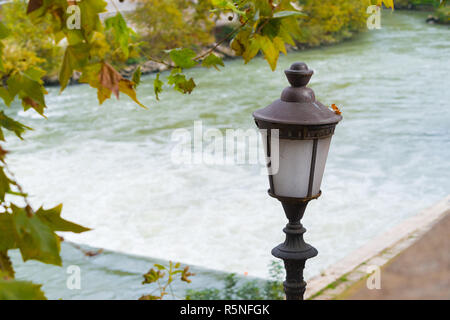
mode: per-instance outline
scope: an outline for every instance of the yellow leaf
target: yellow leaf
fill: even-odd
[[[249,45],[246,47],[244,52],[242,52],[242,56],[244,60],[245,63],[247,63],[257,55],[260,49],[260,45],[259,42],[256,37],[250,40],[249,41]]]
[[[134,88],[134,84],[132,81],[125,79],[121,79],[119,82],[119,91],[127,95],[140,106],[145,109],[149,109],[141,103],[137,98],[135,89]]]
[[[394,7],[394,1],[392,0],[377,0],[377,6],[382,6],[383,2],[384,4],[387,8],[392,8],[393,11]]]
[[[276,49],[282,52],[286,55],[287,55],[287,53],[285,45],[283,39],[279,37],[275,37],[273,41],[274,45],[275,45]]]
[[[101,86],[100,85],[97,89],[97,95],[99,102],[100,105],[102,105],[105,100],[110,99],[112,91],[108,89]]]
[[[265,58],[268,62],[273,72],[276,69],[278,57],[279,57],[279,50],[274,44],[270,38],[266,36],[256,35],[255,34],[255,38],[258,39],[262,52],[263,51]]]

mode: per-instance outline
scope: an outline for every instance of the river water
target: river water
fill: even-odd
[[[80,235],[64,234],[65,238],[75,242],[126,253],[182,262],[224,271],[263,277],[267,276],[267,265],[272,259],[270,249],[283,240],[282,228],[286,222],[280,203],[267,195],[268,182],[258,165],[229,165],[177,164],[170,160],[175,143],[170,137],[176,128],[192,129],[194,121],[202,120],[204,128],[255,128],[251,113],[278,98],[282,89],[288,85],[282,71],[295,61],[305,61],[315,72],[310,85],[315,90],[317,99],[328,105],[334,103],[342,109],[344,119],[338,126],[332,144],[322,186],[323,196],[309,205],[304,220],[306,240],[318,249],[319,255],[307,263],[306,277],[311,277],[381,233],[432,204],[450,192],[450,92],[449,73],[450,35],[448,27],[424,24],[424,14],[384,11],[382,18],[382,29],[361,34],[353,40],[334,46],[293,53],[281,58],[276,72],[271,72],[266,62],[259,57],[245,66],[241,60],[229,61],[221,72],[197,69],[190,72],[199,86],[192,94],[185,96],[168,90],[156,104],[152,90],[153,75],[145,77],[138,94],[150,110],[142,110],[125,97],[98,106],[95,91],[83,85],[72,86],[59,96],[57,87],[49,89],[47,121],[31,112],[18,112],[19,119],[36,130],[27,133],[24,142],[9,136],[8,143],[10,166],[36,205],[64,203],[63,216],[95,230]],[[120,264],[121,255],[116,255],[116,265]]]

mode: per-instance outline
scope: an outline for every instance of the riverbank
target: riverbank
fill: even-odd
[[[308,284],[306,296],[310,299],[315,300],[370,299],[450,299],[450,272],[448,268],[450,260],[450,246],[448,234],[448,227],[450,223],[450,195],[433,206],[410,218],[371,241],[325,271],[321,275],[310,280]],[[380,277],[381,290],[369,290],[366,285],[368,276],[374,272],[374,268],[381,268]]]
[[[66,242],[62,242],[61,253],[63,264],[62,268],[33,261],[23,263],[18,252],[11,251],[11,256],[16,272],[16,278],[43,284],[43,289],[48,299],[79,300],[136,300],[143,296],[151,293],[158,288],[154,285],[142,285],[143,276],[155,263],[167,266],[169,261],[132,255]],[[190,271],[196,275],[190,277],[191,283],[176,281],[172,282],[172,289],[166,299],[185,299],[187,290],[223,289],[224,279],[229,275],[226,273],[197,266],[189,265]],[[77,266],[80,271],[80,289],[69,289],[67,283],[71,273],[69,267]],[[241,275],[236,277],[237,282],[242,282],[248,278]]]
[[[346,41],[350,41],[361,32],[368,32],[363,29],[359,31],[354,30],[344,32],[331,40],[325,37],[318,37],[313,41],[308,38],[301,42],[297,42],[296,46],[291,46],[287,45],[287,52],[296,52],[335,45]],[[165,64],[152,61],[141,62],[129,64],[118,71],[125,78],[130,79],[137,67],[141,67],[141,71],[142,75],[147,75],[166,71],[170,68]],[[237,58],[229,44],[225,43],[217,47],[213,45],[201,48],[200,53],[214,48],[213,53],[225,61],[233,60]],[[430,24],[436,23],[441,24],[446,24],[450,23],[449,17],[450,7],[444,7],[435,11],[435,15],[430,15],[422,22]],[[403,11],[433,11],[433,6],[419,6],[399,5],[398,8]],[[57,74],[50,77],[44,77],[44,85],[49,87],[60,86]],[[69,84],[78,84],[78,80],[81,74],[79,72],[75,72],[70,80]],[[309,34],[308,29],[304,33]],[[219,26],[218,28],[223,28],[223,26]],[[390,10],[383,10],[386,12]],[[214,33],[219,33],[215,31]]]
[[[441,4],[442,1],[437,0],[433,1],[424,1],[418,0],[414,1],[408,0],[397,0],[394,2],[396,10],[407,10],[416,11],[433,12],[426,18],[426,22],[430,24],[442,24],[446,25],[450,24],[450,6],[446,4]]]

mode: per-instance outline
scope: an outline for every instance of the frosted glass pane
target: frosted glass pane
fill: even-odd
[[[316,159],[316,163],[314,177],[312,192],[312,195],[316,195],[319,192],[323,176],[327,158],[328,153],[331,141],[331,137],[324,139],[319,139],[318,142]]]
[[[267,131],[265,130],[260,130],[260,132],[262,140],[262,145],[264,149],[264,153],[265,163],[267,164],[269,160],[267,157]]]
[[[275,190],[275,194],[288,197],[306,197],[308,192],[309,178],[311,162],[313,141],[311,140],[287,140],[279,139],[279,157],[276,157],[274,153],[271,161],[275,161],[279,160],[278,167],[278,172],[273,177],[274,186]]]

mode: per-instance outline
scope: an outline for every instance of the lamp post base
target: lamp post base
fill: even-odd
[[[289,222],[283,230],[286,235],[286,241],[279,245],[272,250],[272,255],[283,260],[286,271],[286,280],[283,284],[287,300],[303,300],[304,293],[306,288],[306,283],[303,277],[303,272],[306,260],[317,255],[318,251],[313,247],[304,241],[303,235],[306,231],[300,221],[304,214],[308,201],[300,202],[281,201]]]

